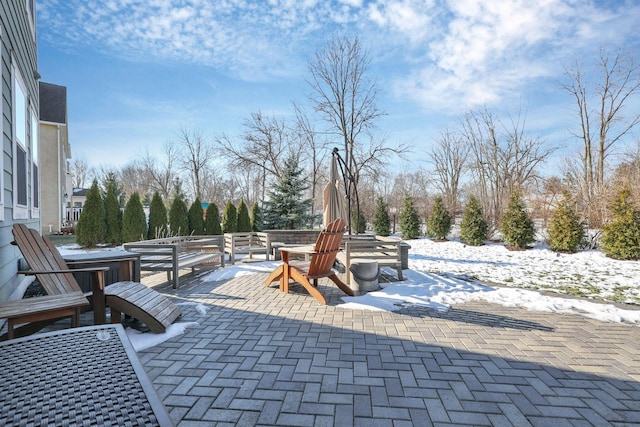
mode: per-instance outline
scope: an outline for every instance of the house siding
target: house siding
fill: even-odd
[[[28,219],[13,221],[13,131],[12,127],[13,115],[12,86],[14,66],[20,73],[25,84],[28,104],[37,114],[39,110],[39,102],[38,83],[35,77],[37,69],[37,49],[34,24],[26,0],[3,0],[0,4],[0,41],[2,108],[2,141],[3,207],[3,217],[0,221],[0,301],[6,300],[13,294],[21,279],[17,274],[17,264],[20,254],[16,247],[10,244],[13,239],[11,229],[14,222],[21,222],[32,228],[39,229],[39,219],[31,216]],[[32,205],[31,194],[31,167],[28,167],[28,204]],[[31,115],[27,114],[27,126],[28,138],[31,138],[30,132]]]
[[[69,157],[69,148],[67,140],[67,127],[63,124],[40,122],[40,158],[41,182],[46,183],[48,190],[42,193],[40,214],[42,233],[61,232],[61,226],[65,219],[63,205],[70,200],[71,189],[66,189],[67,177],[67,161]],[[66,193],[68,198],[63,198]]]

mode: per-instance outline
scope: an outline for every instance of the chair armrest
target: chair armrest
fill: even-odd
[[[317,252],[312,245],[298,246],[288,246],[284,245],[286,246],[282,246],[278,249],[281,251],[292,253],[301,254],[309,254],[311,255],[317,253]]]

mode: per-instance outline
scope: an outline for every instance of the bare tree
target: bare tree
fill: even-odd
[[[462,137],[448,130],[444,130],[441,135],[432,148],[430,154],[430,161],[434,167],[433,174],[435,178],[434,183],[437,189],[442,193],[448,210],[453,214],[457,213],[461,180],[466,166],[471,147],[470,145],[463,142]]]
[[[499,121],[495,119],[489,109],[485,108],[478,112],[468,112],[465,116],[462,123],[462,135],[464,142],[470,146],[473,159],[471,167],[476,179],[475,188],[493,232],[500,223],[500,219],[508,198],[515,191],[525,191],[527,185],[540,178],[536,169],[551,155],[555,148],[546,146],[542,141],[524,135],[525,120],[511,120],[510,127],[506,127]]]
[[[177,142],[179,155],[178,160],[178,164],[184,172],[188,174],[189,182],[190,183],[194,198],[200,198],[202,201],[202,181],[210,164],[215,158],[215,152],[212,145],[208,142],[204,135],[201,131],[189,129],[183,126],[179,131],[178,144]]]
[[[72,182],[73,188],[84,188],[88,183],[89,178],[92,173],[92,168],[90,168],[88,163],[86,159],[82,158],[74,158],[70,166],[70,171],[72,175]]]
[[[150,191],[150,182],[145,170],[138,161],[134,161],[127,164],[121,168],[118,174],[118,179],[122,188],[124,193],[129,196],[135,192],[137,192],[143,200]]]
[[[171,194],[173,184],[176,176],[177,150],[174,145],[167,143],[163,146],[164,159],[160,160],[153,157],[147,152],[139,161],[141,167],[146,175],[149,182],[150,192],[157,192],[164,200],[168,200]]]
[[[243,122],[244,132],[239,141],[233,139],[226,135],[217,139],[217,143],[222,150],[223,155],[230,160],[230,166],[234,168],[246,168],[259,171],[262,182],[261,196],[264,200],[267,179],[271,177],[278,178],[282,172],[283,163],[281,160],[294,150],[291,145],[290,132],[284,121],[275,117],[265,116],[260,112],[251,113],[251,117]]]
[[[224,175],[232,175],[225,172],[224,168],[208,168],[202,180],[202,201],[206,201],[215,203],[219,206],[223,206],[221,204],[227,200],[223,195]]]
[[[640,188],[640,140],[638,140],[634,149],[630,149],[625,153],[624,157],[615,169],[613,176],[613,182],[611,186],[617,190],[625,187],[633,189],[637,189]],[[632,202],[640,209],[640,191],[633,191],[631,195]]]
[[[310,214],[313,218],[316,208],[321,208],[322,204],[322,193],[324,186],[322,185],[328,181],[328,161],[330,157],[329,151],[326,142],[319,132],[316,131],[306,112],[300,107],[294,103],[294,107],[296,114],[295,124],[292,133],[297,144],[304,153],[303,159],[307,159],[307,168],[310,172],[311,195],[314,201]]]
[[[376,123],[384,114],[376,105],[377,83],[368,78],[368,69],[370,62],[369,54],[362,47],[358,37],[354,38],[335,36],[325,49],[318,51],[309,65],[310,76],[308,83],[312,91],[310,99],[315,109],[329,125],[328,131],[340,139],[343,151],[342,157],[353,175],[356,185],[361,171],[368,166],[374,169],[383,164],[386,156],[406,152],[406,147],[400,144],[395,147],[387,146],[385,140],[375,140],[372,133],[376,128]]]
[[[598,198],[604,191],[606,166],[607,160],[615,146],[640,123],[640,113],[634,111],[625,117],[625,112],[633,97],[640,93],[640,67],[630,54],[619,51],[612,55],[602,49],[596,67],[598,71],[593,84],[596,88],[591,90],[589,78],[585,73],[582,66],[577,62],[572,69],[565,67],[565,72],[568,82],[561,87],[575,99],[579,124],[576,131],[571,133],[582,142],[580,177],[581,179],[580,193],[586,205],[590,220],[600,221],[592,216],[593,212],[602,201]]]

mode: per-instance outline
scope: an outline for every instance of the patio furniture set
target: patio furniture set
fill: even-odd
[[[0,375],[4,384],[12,384],[0,391],[0,419],[10,423],[29,420],[42,424],[84,424],[89,420],[98,420],[101,425],[172,425],[170,418],[147,377],[120,323],[122,313],[135,318],[147,325],[152,332],[161,333],[181,315],[180,309],[162,294],[133,280],[135,270],[165,271],[174,288],[179,286],[179,269],[225,265],[225,254],[229,254],[231,264],[235,262],[237,254],[264,253],[267,260],[278,251],[283,261],[265,280],[265,286],[277,281],[282,292],[289,292],[290,281],[299,282],[319,303],[326,304],[326,300],[318,288],[318,278],[328,278],[347,295],[354,295],[352,288],[342,281],[334,267],[337,255],[347,253],[343,261],[351,265],[356,285],[363,278],[358,267],[371,271],[375,268],[375,282],[377,286],[378,261],[398,268],[398,277],[403,278],[395,243],[386,244],[383,250],[372,250],[365,254],[363,247],[374,248],[370,240],[368,246],[351,241],[343,242],[345,222],[339,218],[321,231],[313,245],[287,245],[281,242],[272,243],[267,233],[250,233],[234,236],[193,236],[151,240],[123,245],[127,251],[100,257],[80,256],[71,267],[50,241],[34,230],[17,223],[13,230],[15,241],[30,268],[20,274],[35,275],[48,295],[0,303],[0,318],[7,318],[7,342],[0,343],[3,364],[9,361],[17,369],[4,369]],[[15,339],[14,327],[20,324],[56,319],[70,316],[72,329]],[[105,273],[111,267],[101,266],[102,262],[118,262],[121,281],[106,286]],[[92,306],[95,326],[78,328],[80,312]],[[78,273],[91,274],[91,293],[84,293],[73,275]],[[106,307],[110,307],[112,325],[106,325]],[[353,282],[354,278],[347,274],[347,282]],[[356,254],[370,258],[351,258]],[[82,367],[78,370],[78,360],[82,360]],[[301,255],[305,260],[293,259]]]

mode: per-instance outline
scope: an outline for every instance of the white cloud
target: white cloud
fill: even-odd
[[[433,21],[432,17],[436,15],[437,11],[434,1],[430,0],[401,0],[399,1],[384,1],[373,4],[368,7],[368,16],[371,21],[382,27],[387,27],[391,30],[399,33],[413,43],[418,43],[427,39],[430,31],[433,31]]]
[[[382,77],[385,85],[393,88],[398,98],[414,102],[428,110],[460,111],[461,106],[472,107],[485,103],[497,103],[518,94],[541,78],[558,77],[562,70],[561,63],[586,48],[600,47],[608,43],[618,46],[633,33],[640,7],[637,0],[623,5],[597,5],[591,0],[448,0],[379,0],[372,2],[357,0],[272,0],[260,2],[240,0],[110,0],[106,2],[87,2],[83,0],[42,0],[39,4],[40,35],[51,43],[73,49],[86,47],[133,61],[175,62],[210,66],[237,78],[256,81],[275,77],[298,78],[311,51],[340,29],[360,35],[377,61],[395,60],[385,70],[393,69],[393,73]]]
[[[184,62],[212,66],[247,79],[255,79],[257,75],[282,74],[300,59],[299,48],[305,38],[318,36],[315,32],[322,28],[322,38],[333,33],[326,28],[338,23],[349,23],[357,18],[357,10],[347,4],[330,6],[318,1],[273,0],[261,3],[240,1],[166,0],[111,0],[106,4],[81,0],[43,0],[39,6],[41,28],[47,28],[40,33],[52,43],[69,47],[86,46],[102,50],[109,54],[133,60]]]
[[[429,110],[447,110],[459,112],[461,107],[472,108],[479,105],[502,102],[505,98],[522,96],[528,86],[534,84],[541,78],[559,78],[563,70],[561,62],[587,48],[592,49],[596,43],[599,48],[615,37],[619,40],[630,35],[633,28],[628,23],[623,29],[615,25],[618,20],[629,21],[623,17],[630,13],[627,8],[617,11],[600,9],[587,0],[548,0],[536,2],[525,0],[505,0],[489,2],[482,0],[470,0],[464,1],[450,0],[443,34],[431,34],[424,39],[428,46],[418,66],[393,85],[399,96],[411,99]],[[612,27],[619,29],[613,32]]]

